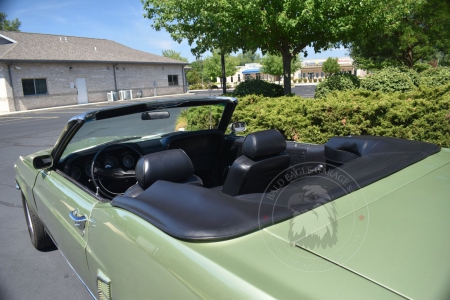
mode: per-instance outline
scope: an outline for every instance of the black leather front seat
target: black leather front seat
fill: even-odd
[[[290,156],[284,152],[286,148],[286,142],[281,133],[276,130],[266,130],[250,134],[245,138],[242,149],[243,155],[234,161],[229,171],[222,189],[223,193],[233,196],[244,194],[257,193],[264,192],[273,179],[277,177],[280,173],[288,168],[290,164]]]
[[[191,161],[184,151],[180,149],[173,149],[149,154],[142,157],[137,163],[135,170],[135,174],[137,181],[137,183],[129,188],[123,195],[127,197],[135,197],[141,193],[159,179],[172,182],[190,184],[202,186],[202,182],[200,178],[193,174],[195,172]]]

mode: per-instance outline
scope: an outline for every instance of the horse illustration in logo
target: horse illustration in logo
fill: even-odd
[[[320,246],[324,248],[333,246],[337,241],[337,215],[336,206],[325,188],[319,185],[307,185],[303,187],[301,192],[293,194],[288,201],[288,208],[293,211],[294,217],[291,221],[290,227],[289,238],[291,244],[295,244],[306,248],[313,249]],[[294,218],[300,214],[304,215],[300,218]]]

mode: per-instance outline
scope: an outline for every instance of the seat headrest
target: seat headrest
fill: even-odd
[[[163,180],[173,182],[177,182],[185,179],[193,175],[194,169],[191,160],[183,150],[179,149],[175,149],[171,150],[167,150],[146,155],[138,160],[135,170],[135,175],[138,183],[144,190],[158,180]]]
[[[245,138],[243,145],[243,154],[253,159],[254,159],[279,153],[285,151],[286,147],[286,142],[284,138],[280,132],[276,130],[264,130],[266,131],[261,131],[250,134]]]

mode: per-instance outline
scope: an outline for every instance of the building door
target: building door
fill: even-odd
[[[87,91],[86,78],[76,78],[76,85],[78,97],[78,104],[88,103],[88,95]]]

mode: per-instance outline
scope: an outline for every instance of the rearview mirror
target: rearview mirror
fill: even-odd
[[[150,112],[143,112],[141,116],[141,119],[144,120],[165,119],[170,117],[170,115],[169,111],[152,111]]]
[[[240,132],[244,132],[246,129],[246,123],[244,122],[235,122],[231,124],[231,130],[233,133]]]
[[[49,155],[43,155],[35,157],[34,156],[33,163],[33,167],[36,169],[45,169],[49,168],[53,166],[53,158]]]

